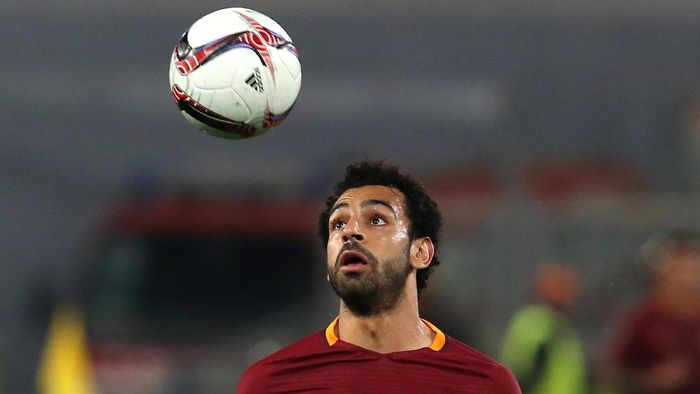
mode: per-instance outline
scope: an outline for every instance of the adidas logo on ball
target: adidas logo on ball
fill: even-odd
[[[265,91],[264,90],[261,76],[260,71],[258,67],[254,68],[254,73],[251,74],[245,82],[252,87],[252,88],[261,93]]]

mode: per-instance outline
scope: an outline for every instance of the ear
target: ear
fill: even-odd
[[[429,237],[423,237],[417,239],[412,242],[409,256],[411,265],[417,270],[426,268],[431,264],[434,254],[434,245],[432,241]]]

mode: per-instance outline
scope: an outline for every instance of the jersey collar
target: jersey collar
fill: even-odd
[[[429,348],[435,351],[440,351],[444,346],[446,342],[446,337],[443,332],[431,323],[424,319],[421,319],[435,334],[433,341]],[[333,346],[339,339],[335,333],[336,328],[340,317],[336,317],[327,327],[325,330],[325,334],[327,342],[329,346]]]

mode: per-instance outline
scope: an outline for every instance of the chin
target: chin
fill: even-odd
[[[350,278],[342,278],[333,285],[335,291],[340,298],[344,300],[349,299],[351,302],[355,300],[362,302],[362,300],[371,300],[376,295],[377,289],[376,285],[360,279]]]

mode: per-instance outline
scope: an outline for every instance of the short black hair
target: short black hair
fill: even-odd
[[[421,184],[408,175],[401,173],[398,168],[381,161],[363,161],[347,166],[344,176],[334,187],[333,192],[325,201],[325,209],[319,214],[319,234],[324,245],[328,243],[329,235],[328,223],[332,207],[340,196],[348,189],[371,185],[387,186],[399,190],[405,197],[405,207],[410,223],[410,240],[428,236],[434,244],[435,252],[431,264],[427,267],[417,271],[416,278],[418,292],[427,287],[427,281],[434,267],[440,264],[437,254],[440,228],[442,224],[442,217],[437,205],[430,197]]]

